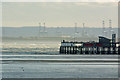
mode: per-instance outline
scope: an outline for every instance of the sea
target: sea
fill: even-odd
[[[59,48],[61,44],[61,39],[55,37],[53,38],[46,37],[40,38],[34,37],[25,38],[21,37],[17,38],[5,37],[2,41],[1,53],[0,58],[2,59],[1,61],[1,65],[2,65],[0,69],[1,69],[2,75],[1,73],[2,78],[118,78],[118,56],[116,55],[77,55],[79,54],[73,55],[59,54]],[[72,40],[73,39],[65,38],[68,40]]]

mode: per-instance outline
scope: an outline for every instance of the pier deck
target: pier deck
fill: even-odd
[[[75,42],[71,41],[67,41],[63,40],[61,43],[60,50],[60,54],[94,54],[92,55],[96,54],[94,55],[99,54],[99,55],[102,54],[108,54],[106,55],[111,54],[119,55],[120,53],[120,42],[116,42],[116,35],[114,34],[112,34],[112,39],[109,39],[105,37],[99,36],[99,41],[98,42],[92,41],[87,42],[83,42],[73,41]]]

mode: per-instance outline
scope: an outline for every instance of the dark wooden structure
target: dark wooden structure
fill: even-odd
[[[110,54],[116,55],[120,54],[120,42],[116,42],[116,35],[114,34],[112,34],[112,39],[104,38],[106,37],[99,36],[99,42],[93,42],[95,41],[89,42],[70,42],[63,40],[61,43],[60,50],[60,54],[94,54],[92,55],[99,54],[97,55]]]

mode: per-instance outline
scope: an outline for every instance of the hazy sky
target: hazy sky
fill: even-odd
[[[108,27],[109,25],[109,19],[113,20],[112,21],[112,25],[113,27],[117,27],[118,23],[118,7],[117,2],[113,2],[109,3],[107,2],[103,3],[87,2],[83,3],[83,2],[47,2],[3,2],[2,6],[2,10],[3,16],[2,14],[3,20],[3,26],[11,27],[15,27],[32,26],[38,26],[39,21],[40,22],[43,24],[45,22],[46,22],[46,26],[51,27],[73,27],[75,22],[77,22],[79,27],[81,27],[83,22],[84,24],[85,22],[85,26],[90,27],[102,27],[102,20],[105,20],[105,26]]]

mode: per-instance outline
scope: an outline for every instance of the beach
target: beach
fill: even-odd
[[[117,78],[118,76],[118,56],[116,55],[32,55],[25,55],[17,56],[19,55],[9,57],[9,58],[6,59],[7,56],[4,55],[3,58],[4,56],[2,63],[2,74],[3,78]],[[72,61],[73,59],[73,63]],[[8,59],[10,60],[7,60]],[[98,61],[100,62],[97,62]]]

